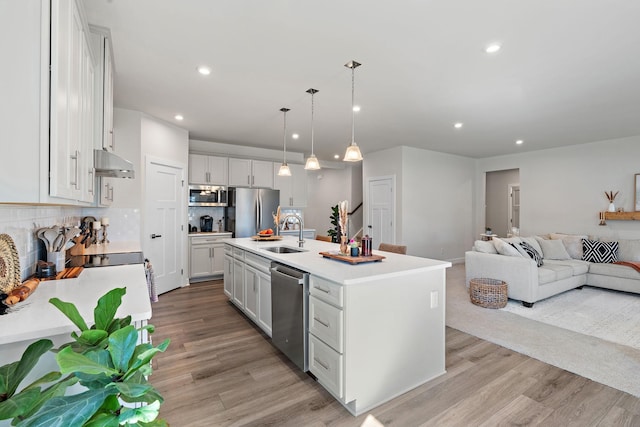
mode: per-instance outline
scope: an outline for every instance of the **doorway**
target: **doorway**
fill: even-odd
[[[184,186],[184,167],[163,160],[147,158],[145,172],[145,209],[144,232],[142,241],[145,255],[152,263],[155,275],[157,294],[164,293],[182,286],[183,282],[183,251],[182,228],[184,223],[183,216],[183,208],[186,198]]]
[[[372,239],[373,247],[376,248],[382,242],[395,244],[395,176],[386,176],[384,177],[375,177],[367,179],[367,211],[366,228],[365,233],[369,235]]]
[[[520,202],[521,198],[520,187],[519,169],[504,170],[487,172],[485,178],[485,227],[490,227],[495,235],[505,237],[511,233],[512,226],[520,229]]]

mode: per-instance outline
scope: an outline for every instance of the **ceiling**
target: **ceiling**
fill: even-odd
[[[115,63],[115,106],[142,111],[187,129],[192,139],[276,149],[283,149],[283,114],[278,110],[288,106],[287,134],[299,133],[299,140],[287,139],[287,150],[310,153],[311,97],[305,90],[315,87],[315,154],[322,160],[332,160],[335,154],[342,156],[351,139],[351,70],[343,65],[353,59],[363,64],[355,71],[355,102],[362,110],[355,114],[355,138],[365,157],[367,153],[402,145],[478,158],[591,142],[640,134],[640,2],[627,0],[484,0],[396,1],[366,0],[84,0],[89,23],[111,28]],[[198,65],[209,65],[213,73],[205,77],[195,71]],[[500,43],[502,50],[491,55],[484,51],[490,43]],[[176,113],[185,116],[181,123],[174,119]],[[457,121],[464,124],[459,130],[453,126]]]

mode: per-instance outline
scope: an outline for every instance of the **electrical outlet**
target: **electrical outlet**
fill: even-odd
[[[430,295],[431,297],[431,308],[437,308],[438,306],[438,291],[431,291]]]

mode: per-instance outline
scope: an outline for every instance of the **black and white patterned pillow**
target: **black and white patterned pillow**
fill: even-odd
[[[535,261],[536,261],[537,267],[541,267],[543,264],[543,257],[533,246],[526,242],[520,242],[519,244],[520,246],[529,257]]]
[[[583,252],[584,252],[582,260],[597,263],[612,263],[618,261],[618,242],[607,242],[584,239],[582,240],[583,246]]]

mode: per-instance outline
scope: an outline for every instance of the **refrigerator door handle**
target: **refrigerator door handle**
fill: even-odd
[[[259,212],[260,206],[260,202],[259,198],[257,199],[256,200],[256,212],[255,223],[256,235],[260,230],[260,223],[259,225],[260,219]]]
[[[258,218],[259,230],[262,229],[263,224],[262,221],[263,205],[262,207],[263,202],[262,197],[262,195],[259,191],[258,196]]]

